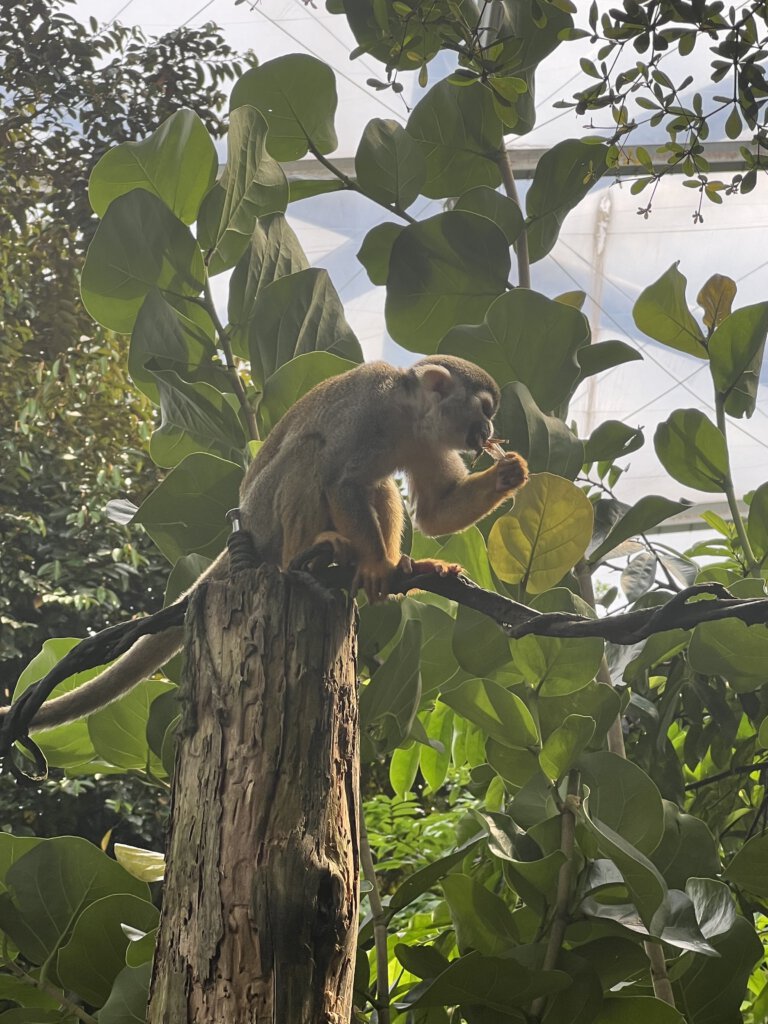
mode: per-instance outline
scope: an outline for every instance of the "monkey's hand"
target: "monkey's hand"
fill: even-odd
[[[504,493],[517,491],[528,482],[529,474],[527,462],[522,456],[515,452],[509,452],[492,467],[496,476],[496,491]]]

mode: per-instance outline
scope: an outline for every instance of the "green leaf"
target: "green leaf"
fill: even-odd
[[[260,111],[251,106],[244,106],[231,110],[228,136],[228,161],[219,187],[225,192],[218,211],[218,196],[214,200],[218,214],[218,223],[212,238],[201,237],[201,242],[208,251],[206,259],[209,274],[214,275],[234,266],[246,249],[260,217],[285,211],[288,201],[288,183],[282,168],[266,151],[267,133],[267,121]]]
[[[267,149],[276,160],[285,161],[300,160],[311,148],[322,154],[333,152],[338,144],[333,122],[337,104],[335,76],[331,68],[318,59],[305,54],[290,54],[266,62],[246,72],[236,83],[232,92],[230,106],[232,110],[248,104],[262,113],[268,123],[269,131]]]
[[[732,928],[727,934],[713,938],[711,942],[720,956],[715,958],[694,956],[680,978],[673,983],[676,1002],[685,1008],[686,1021],[690,1024],[742,1024],[743,1018],[740,1007],[745,995],[747,980],[755,963],[763,957],[762,945],[751,923],[742,917],[737,917]]]
[[[458,947],[461,954],[474,949],[487,955],[502,954],[519,941],[511,912],[503,900],[467,874],[451,873],[441,881],[441,885],[450,909]]]
[[[478,83],[465,87],[458,87],[445,80],[432,87],[413,109],[407,123],[407,132],[421,144],[428,176],[420,192],[431,198],[458,197],[472,187],[484,185],[496,188],[501,182],[501,174],[497,163],[502,140],[501,125],[494,111],[491,93]]]
[[[523,383],[510,383],[503,387],[499,412],[496,421],[498,431],[503,437],[515,438],[515,448],[526,457],[531,472],[553,474],[572,481],[581,470],[584,460],[584,444],[560,417],[547,415],[541,412]]]
[[[493,620],[479,611],[463,606],[459,606],[453,631],[452,650],[457,662],[466,673],[485,678],[506,670],[511,662],[511,658],[509,642]]]
[[[456,865],[467,857],[475,848],[486,840],[485,834],[478,833],[449,853],[432,861],[425,867],[413,873],[400,884],[390,900],[389,909],[393,912],[403,909],[419,896],[430,889]]]
[[[7,871],[15,862],[44,840],[38,837],[13,835],[4,831],[0,831],[0,885],[4,891]],[[2,974],[0,978],[5,979]]]
[[[417,620],[410,620],[405,623],[400,640],[360,694],[360,720],[364,731],[363,740],[368,742],[369,750],[363,749],[363,756],[381,755],[398,746],[408,737],[421,700],[421,684],[419,658],[421,645],[421,623]]]
[[[209,454],[199,453],[190,455],[170,472],[158,487],[146,498],[134,519],[143,524],[157,546],[171,563],[186,554],[197,553],[213,558],[223,549],[230,528],[225,512],[238,505],[239,485],[243,475],[242,467]]]
[[[206,452],[233,461],[241,457],[247,441],[237,413],[225,396],[216,388],[204,382],[195,382],[187,380],[175,370],[154,368],[151,362],[146,368],[154,377],[158,387],[161,423],[151,436],[150,454],[156,465],[167,468],[177,465],[192,453]]]
[[[91,904],[113,894],[129,894],[143,901],[149,900],[149,889],[145,884],[133,878],[95,846],[78,837],[58,837],[41,842],[13,864],[6,873],[7,892],[0,896],[0,918],[4,930],[27,959],[36,964],[46,963],[69,937],[73,922]]]
[[[656,495],[647,495],[626,511],[612,528],[604,540],[591,553],[589,557],[590,564],[596,564],[615,548],[624,541],[647,531],[669,518],[687,509],[690,505],[685,502],[678,502]]]
[[[597,1015],[593,1020],[593,1024],[686,1024],[686,1020],[676,1008],[661,1000],[650,996],[630,996],[616,997],[606,996]]]
[[[638,328],[652,338],[672,348],[702,358],[707,358],[707,353],[701,328],[690,312],[685,295],[687,280],[678,270],[678,262],[674,262],[660,278],[641,293],[633,308],[633,318]]]
[[[403,230],[402,225],[386,221],[377,225],[367,232],[360,249],[357,254],[357,258],[364,267],[372,283],[378,285],[386,285],[389,272],[391,251],[395,241]]]
[[[703,935],[708,938],[724,934],[732,928],[736,918],[736,908],[733,896],[727,884],[712,878],[692,878],[686,882],[686,893],[694,905],[697,921]]]
[[[725,409],[728,414],[735,417],[750,416],[754,413],[768,325],[768,301],[736,310],[724,319],[715,330],[709,341],[710,368],[716,389],[725,399]]]
[[[117,977],[109,998],[99,1013],[99,1024],[141,1024],[145,1020],[152,966],[151,960],[137,967],[126,966]]]
[[[428,537],[418,531],[414,531],[411,553],[414,559],[436,559],[459,564],[465,569],[467,573],[478,585],[487,589],[493,589],[493,582],[484,538],[478,527],[473,526],[461,532],[453,534],[445,538],[434,538]]]
[[[550,694],[540,694],[537,700],[539,728],[543,737],[547,738],[569,714],[587,714],[596,721],[595,733],[590,745],[594,747],[600,743],[621,710],[621,700],[616,691],[602,683],[590,681],[586,686],[566,693]]]
[[[599,637],[562,639],[551,637],[528,635],[516,640],[513,645],[515,667],[519,669],[527,683],[545,696],[562,695],[583,689],[595,676],[603,655],[604,643]]]
[[[451,211],[405,227],[394,241],[391,252],[385,311],[387,327],[394,340],[409,350],[430,353],[437,351],[439,342],[448,330],[458,323],[477,323],[482,319],[492,301],[505,290],[510,267],[509,247],[501,230],[484,217],[463,211]]]
[[[289,204],[316,196],[344,190],[347,186],[340,180],[335,178],[331,179],[316,177],[301,179],[292,176],[288,179],[289,189]]]
[[[263,395],[258,410],[260,433],[264,438],[289,408],[300,398],[319,383],[353,369],[356,363],[327,351],[313,351],[299,355],[280,366],[265,382]]]
[[[112,200],[137,188],[144,189],[159,198],[184,223],[191,224],[195,221],[203,198],[215,181],[218,163],[214,144],[200,117],[191,109],[181,109],[172,114],[146,139],[140,142],[127,142],[114,147],[103,155],[91,172],[88,189],[90,202],[96,214],[102,217]]]
[[[612,829],[641,853],[649,856],[658,846],[664,831],[664,809],[658,789],[645,772],[632,762],[606,750],[583,755],[579,763],[583,781],[590,789],[590,815]]]
[[[214,369],[212,361],[216,349],[210,324],[210,334],[206,327],[186,316],[167,302],[157,289],[151,289],[139,310],[131,337],[128,366],[131,379],[154,404],[160,404],[160,389],[158,381],[148,364],[159,370],[173,370],[189,375]]]
[[[424,981],[410,989],[405,997],[395,1006],[399,1008],[420,1009],[436,1006],[463,1004],[489,1008],[506,1015],[513,1006],[525,1006],[538,995],[551,994],[567,987],[570,982],[568,975],[559,971],[534,971],[508,957],[492,957],[472,952],[450,962],[449,966],[436,978]]]
[[[750,838],[737,852],[727,865],[723,876],[738,887],[751,895],[768,902],[768,876],[765,870],[765,866],[768,859],[768,831]]]
[[[559,417],[545,415],[538,407],[524,383],[513,382],[503,386],[499,411],[494,419],[496,431],[501,437],[514,439],[515,449],[526,458],[530,470],[535,473],[547,472],[573,480],[578,475],[584,462],[584,445]]]
[[[355,168],[358,184],[364,193],[378,202],[407,209],[419,194],[426,178],[426,165],[422,149],[410,134],[395,121],[375,118],[365,126],[355,157]]]
[[[604,342],[598,342],[583,346],[579,349],[577,356],[581,369],[581,379],[600,373],[631,361],[643,360],[643,356],[638,350],[625,342],[618,340],[609,340]]]
[[[591,795],[583,803],[584,812],[582,820],[586,830],[592,837],[600,854],[612,860],[620,871],[633,902],[644,924],[649,927],[653,915],[661,904],[667,891],[663,878],[650,860],[630,843],[607,825],[595,819],[590,809]]]
[[[644,443],[645,439],[641,429],[631,427],[619,421],[607,420],[600,424],[591,434],[584,447],[584,461],[589,463],[600,461],[613,461],[618,458],[625,456],[639,449]]]
[[[171,213],[161,200],[143,189],[136,189],[126,195],[118,197],[110,204],[90,244],[82,275],[81,288],[83,301],[91,316],[106,327],[121,333],[130,333],[145,297],[154,287],[182,296],[197,296],[202,289],[204,277],[202,253],[187,227]]]
[[[522,700],[515,694],[490,680],[470,679],[443,693],[441,699],[458,713],[481,728],[485,734],[510,747],[526,748],[538,744],[538,733],[532,717]]]
[[[421,772],[431,792],[435,792],[441,788],[446,778],[451,759],[450,752],[453,733],[453,711],[441,701],[437,701],[433,709],[428,715],[426,725],[427,734],[430,740],[442,745],[442,752],[433,746],[421,746],[419,763]],[[423,640],[422,653],[426,644]],[[424,663],[422,656],[422,676]]]
[[[548,254],[554,246],[565,217],[584,197],[605,172],[608,146],[603,144],[591,144],[575,139],[566,139],[545,151],[538,163],[526,199],[528,248],[531,262],[536,262]]]
[[[159,912],[150,901],[128,894],[113,894],[100,899],[86,907],[77,919],[67,943],[59,949],[57,961],[57,974],[64,988],[74,990],[87,1003],[100,1007],[107,1001],[116,978],[125,966],[125,957],[129,942],[122,925],[146,932],[158,926]]]
[[[560,727],[554,730],[546,739],[539,755],[539,762],[544,773],[555,782],[571,767],[587,745],[595,732],[595,720],[589,716],[569,715]]]
[[[146,733],[151,704],[160,694],[177,689],[173,683],[147,679],[143,681],[119,700],[90,715],[88,719],[88,731],[97,755],[107,763],[127,770],[144,771],[151,770],[154,775],[164,775],[162,765],[149,749]]]
[[[720,871],[720,860],[714,838],[707,825],[700,819],[683,812],[672,802],[664,800],[664,831],[661,841],[652,853],[651,858],[664,877],[670,888],[683,889],[691,876],[714,878]]]
[[[256,296],[249,325],[249,348],[252,374],[262,384],[282,366],[301,354],[316,351],[325,351],[357,364],[363,360],[361,348],[345,317],[343,307],[327,271],[320,268],[311,268],[278,279],[262,289]]]
[[[754,492],[750,501],[747,530],[751,544],[759,556],[763,557],[768,551],[768,483],[762,483]]]
[[[145,882],[151,882],[162,881],[164,877],[166,864],[164,855],[155,851],[147,850],[119,843],[114,843],[114,851],[116,860],[134,877]]]
[[[93,759],[96,754],[89,737],[86,721],[81,719],[46,731],[35,738],[50,765],[62,768],[73,768]],[[31,660],[19,676],[13,695],[15,701],[31,686],[46,675],[68,652],[80,642],[80,638],[54,638],[44,642],[41,652]],[[51,699],[71,691],[99,674],[101,667],[91,669],[76,673],[57,685],[52,692]]]
[[[694,409],[682,409],[674,411],[667,420],[658,425],[654,437],[655,450],[664,468],[680,483],[707,492],[725,491],[729,477],[729,465],[726,441],[720,430],[701,411]]]
[[[539,775],[541,771],[537,755],[531,750],[523,748],[514,748],[493,739],[488,739],[486,743],[486,759],[496,773],[502,778],[508,789],[515,791],[520,789],[535,775]]]
[[[247,326],[254,313],[254,304],[260,291],[275,280],[307,269],[308,261],[297,237],[281,213],[260,218],[254,227],[249,244],[233,271],[230,279],[228,313],[233,351],[241,357],[247,357]]]
[[[477,186],[462,194],[455,203],[453,209],[472,212],[485,217],[494,222],[503,231],[509,245],[514,244],[524,228],[524,219],[518,203],[492,188],[485,186]]]
[[[688,660],[693,670],[708,675],[723,675],[736,692],[744,693],[756,690],[765,683],[768,652],[768,628],[764,625],[749,626],[735,617],[698,624],[693,631],[688,650]]]
[[[580,311],[527,289],[518,288],[497,297],[489,306],[483,323],[476,327],[457,327],[445,337],[439,347],[440,352],[471,359],[490,373],[500,386],[516,380],[525,384],[539,407],[545,411],[552,411],[571,396],[580,375],[576,352],[589,341],[589,323]]]
[[[546,472],[533,477],[517,496],[514,509],[498,519],[492,527],[488,542],[489,557],[494,570],[503,581],[519,583],[531,594],[541,593],[558,583],[569,569],[582,557],[591,537],[593,521],[592,505],[581,489],[567,481]]]
[[[410,746],[406,748],[400,747],[392,752],[389,767],[389,780],[393,791],[397,797],[404,799],[411,790],[419,768],[420,748],[418,743],[412,742]]]

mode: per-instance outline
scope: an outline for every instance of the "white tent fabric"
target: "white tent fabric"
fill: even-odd
[[[711,502],[720,498],[681,487],[663,472],[652,447],[653,430],[675,408],[698,408],[714,418],[711,383],[705,362],[663,347],[640,334],[632,322],[631,308],[639,293],[677,260],[689,283],[688,299],[694,311],[697,291],[714,272],[729,275],[738,283],[736,307],[768,299],[768,184],[761,179],[752,194],[727,198],[721,206],[704,203],[704,224],[693,224],[698,195],[670,176],[658,187],[649,219],[637,215],[647,196],[631,196],[628,182],[602,181],[566,220],[553,253],[533,267],[533,287],[551,296],[579,288],[588,295],[583,309],[591,322],[594,340],[624,338],[641,348],[645,361],[625,364],[587,383],[575,397],[571,413],[583,437],[604,419],[618,419],[645,430],[647,445],[629,458],[631,469],[619,486],[619,497],[631,503],[648,492]],[[344,18],[329,15],[320,2],[315,9],[299,0],[260,0],[253,8],[230,0],[165,0],[78,0],[77,16],[141,25],[147,33],[159,34],[184,24],[218,23],[233,47],[253,50],[262,62],[288,52],[307,52],[329,63],[336,71],[339,101],[336,123],[340,157],[353,157],[363,127],[373,116],[405,120],[419,93],[413,74],[403,76],[403,97],[369,88],[366,78],[382,78],[381,68],[369,57],[350,62],[348,54],[355,44]],[[336,193],[292,204],[288,214],[313,264],[327,267],[368,358],[382,357],[403,364],[415,358],[389,339],[384,322],[384,289],[372,286],[356,256],[366,232],[381,219],[381,209],[357,195]],[[552,108],[553,102],[570,96],[584,81],[577,58],[593,53],[588,40],[562,46],[543,64],[537,76],[538,127],[520,143],[527,147],[547,147],[562,139],[591,133],[586,118]],[[768,401],[762,392],[752,419],[729,422],[733,474],[738,492],[744,493],[764,481],[768,467]],[[684,67],[697,79],[688,91],[710,92],[707,49],[701,45]],[[410,212],[419,218],[441,210],[441,204],[420,198]],[[443,57],[429,68],[432,82],[450,71]],[[664,142],[645,130],[632,143]],[[216,296],[223,306],[226,282],[217,280]]]

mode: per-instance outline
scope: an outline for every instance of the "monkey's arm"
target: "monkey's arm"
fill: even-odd
[[[469,474],[458,452],[447,452],[436,458],[424,458],[410,468],[409,476],[412,496],[415,504],[417,524],[422,531],[433,536],[463,530],[488,514],[527,482],[528,474],[526,461],[516,453],[507,453],[506,457],[481,473]]]

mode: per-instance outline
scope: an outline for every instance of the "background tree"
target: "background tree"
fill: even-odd
[[[21,669],[50,636],[79,636],[132,614],[161,606],[167,571],[145,533],[109,520],[104,507],[117,496],[145,497],[157,477],[146,452],[153,416],[151,404],[131,386],[122,338],[94,323],[82,307],[78,288],[83,256],[96,222],[87,197],[88,174],[103,152],[117,142],[140,138],[180,106],[193,107],[216,138],[223,133],[224,84],[242,71],[242,65],[213,26],[178,30],[158,38],[147,38],[137,28],[85,26],[68,14],[64,2],[22,0],[4,5],[0,14],[0,42],[3,94],[0,103],[0,294],[2,313],[0,392],[4,429],[0,442],[0,573],[4,581],[0,601],[0,669],[5,695]],[[3,822],[50,835],[61,809],[63,831],[79,831],[98,842],[116,811],[89,807],[77,829],[72,826],[72,806],[59,781],[51,788],[43,816],[41,796],[27,809],[19,808],[19,792],[0,784]],[[130,795],[123,785],[118,814],[142,803],[141,788]]]
[[[516,198],[504,141],[532,127],[535,67],[574,30],[569,10],[549,2],[502,4],[490,38],[484,10],[447,0],[417,6],[351,4],[346,14],[362,50],[381,61],[394,86],[401,72],[418,69],[427,85],[431,59],[444,48],[459,52],[458,71],[431,86],[402,126],[376,118],[362,132],[353,180],[334,165],[336,92],[332,69],[305,54],[279,58],[245,72],[232,91],[226,174],[215,184],[216,154],[204,123],[190,112],[176,112],[141,145],[143,175],[124,184],[134,150],[116,146],[94,168],[89,196],[101,218],[82,275],[86,307],[108,329],[131,336],[130,363],[135,384],[160,410],[149,452],[167,474],[136,515],[174,566],[178,586],[220,549],[250,443],[266,436],[286,407],[314,383],[361,359],[326,272],[310,268],[284,214],[291,200],[331,188],[361,193],[385,211],[359,253],[372,281],[385,287],[387,327],[394,339],[414,352],[447,352],[476,360],[492,372],[503,390],[497,430],[527,456],[535,474],[511,511],[444,541],[408,534],[411,553],[460,561],[483,587],[524,604],[523,614],[565,612],[590,625],[595,616],[594,572],[608,559],[622,567],[620,592],[601,595],[605,606],[675,613],[688,583],[710,584],[697,598],[718,600],[717,583],[745,600],[764,601],[768,535],[768,482],[756,490],[743,517],[728,461],[728,422],[753,413],[768,322],[768,302],[739,308],[733,283],[716,273],[695,285],[703,315],[697,318],[676,265],[645,289],[632,310],[639,328],[657,341],[707,360],[718,422],[692,410],[674,410],[653,439],[658,459],[679,484],[726,496],[733,522],[708,518],[719,539],[681,555],[645,538],[684,505],[651,494],[630,508],[620,500],[621,459],[647,441],[641,431],[609,420],[583,439],[568,423],[568,399],[585,378],[641,355],[623,342],[592,343],[578,294],[550,297],[516,285],[554,245],[563,219],[620,155],[613,141],[564,139],[542,156],[523,209]],[[739,1022],[765,1019],[765,787],[768,636],[735,618],[661,631],[634,645],[500,628],[491,618],[441,598],[418,596],[360,611],[362,754],[371,766],[368,794],[386,769],[395,796],[377,795],[364,806],[369,845],[380,861],[366,870],[373,916],[360,930],[356,1001],[360,1019],[423,1024],[547,1021]],[[162,856],[118,848],[121,868],[98,851],[65,837],[36,842],[0,835],[0,920],[6,936],[7,997],[22,1006],[44,998],[49,1011],[109,1024],[143,1014],[156,920],[144,883],[161,872]],[[77,774],[108,765],[162,781],[171,769],[175,707],[173,684],[155,678],[100,713],[39,737],[50,762]],[[336,181],[288,182],[280,164],[310,153],[330,170]],[[20,690],[44,674],[69,646],[54,640],[22,676]],[[232,269],[226,324],[212,303],[209,279]],[[420,222],[408,211],[419,195],[453,204]],[[695,559],[716,554],[705,569]]]

